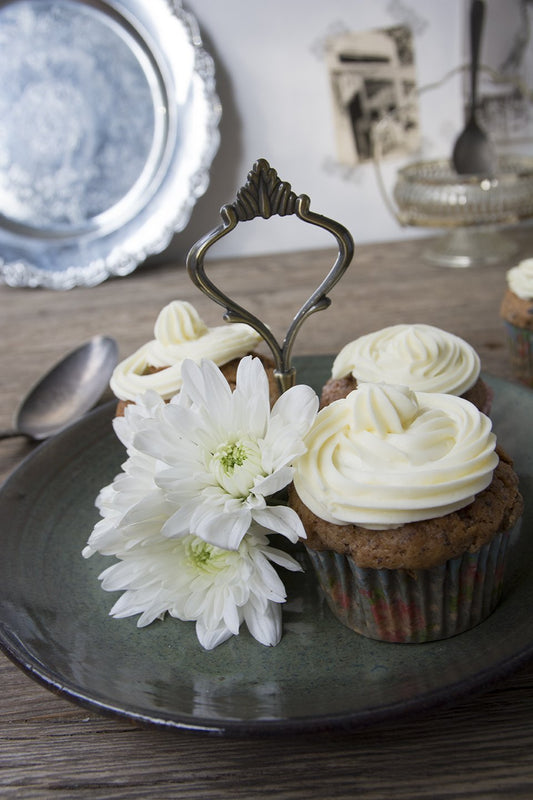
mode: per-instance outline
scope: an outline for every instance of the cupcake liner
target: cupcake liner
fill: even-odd
[[[508,348],[510,353],[512,369],[516,378],[529,387],[533,387],[533,330],[518,327],[507,321],[503,321],[507,335]]]
[[[369,638],[392,642],[417,643],[448,638],[474,627],[491,614],[501,598],[506,557],[511,530],[498,534],[477,552],[462,555],[434,568],[422,570],[359,568],[351,558],[331,551],[316,551],[306,547],[328,605],[337,618],[348,627]]]

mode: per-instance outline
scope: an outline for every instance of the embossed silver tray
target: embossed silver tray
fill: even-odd
[[[96,284],[110,276],[128,274],[148,256],[165,249],[174,234],[186,227],[195,202],[207,189],[210,165],[219,144],[220,103],[216,94],[212,58],[204,51],[194,18],[183,9],[179,0],[10,0],[0,3],[0,262],[0,280],[12,286],[40,286],[57,289]]]

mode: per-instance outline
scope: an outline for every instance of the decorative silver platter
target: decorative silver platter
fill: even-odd
[[[212,58],[204,51],[195,21],[177,0],[8,0],[0,5],[0,280],[12,286],[37,286],[60,289],[98,284],[109,276],[130,274],[143,259],[166,248],[173,235],[187,225],[195,202],[207,189],[211,162],[219,144],[220,103],[216,94]]]

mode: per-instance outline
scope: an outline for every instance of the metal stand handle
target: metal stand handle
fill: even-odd
[[[276,172],[265,159],[259,159],[249,173],[246,184],[237,193],[236,199],[232,204],[224,205],[221,210],[222,224],[200,239],[189,251],[186,262],[189,275],[196,286],[217,303],[226,309],[223,317],[226,321],[247,323],[262,336],[272,353],[276,365],[275,374],[282,392],[294,384],[296,375],[295,370],[291,365],[291,353],[296,335],[305,319],[313,313],[328,307],[332,301],[326,294],[339,280],[352,260],[354,248],[353,240],[347,229],[338,222],[310,211],[310,198],[304,194],[296,196],[289,183],[281,181]],[[331,233],[337,241],[338,253],[335,263],[325,278],[296,314],[280,346],[268,327],[255,316],[232,300],[207,277],[204,267],[204,257],[210,247],[233,230],[239,222],[250,220],[260,216],[267,219],[275,215],[284,216],[293,214],[303,221],[323,228]]]

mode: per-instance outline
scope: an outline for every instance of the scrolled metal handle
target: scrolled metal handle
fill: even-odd
[[[248,174],[247,182],[237,193],[235,201],[222,207],[221,212],[222,224],[197,241],[189,251],[186,262],[188,273],[195,285],[214,301],[225,308],[224,319],[230,322],[245,322],[262,336],[272,353],[276,365],[275,374],[282,392],[295,383],[296,371],[291,365],[291,355],[295,338],[302,324],[312,313],[327,308],[331,302],[327,294],[340,279],[352,260],[354,249],[353,237],[344,226],[333,220],[310,210],[310,198],[304,194],[298,196],[293,192],[290,184],[280,180],[277,173],[265,159],[259,159]],[[280,346],[270,330],[261,320],[231,299],[206,276],[203,260],[210,247],[233,230],[239,223],[259,217],[267,219],[275,215],[282,216],[294,215],[303,221],[322,228],[332,234],[337,241],[338,253],[334,264],[324,279],[296,314]]]

